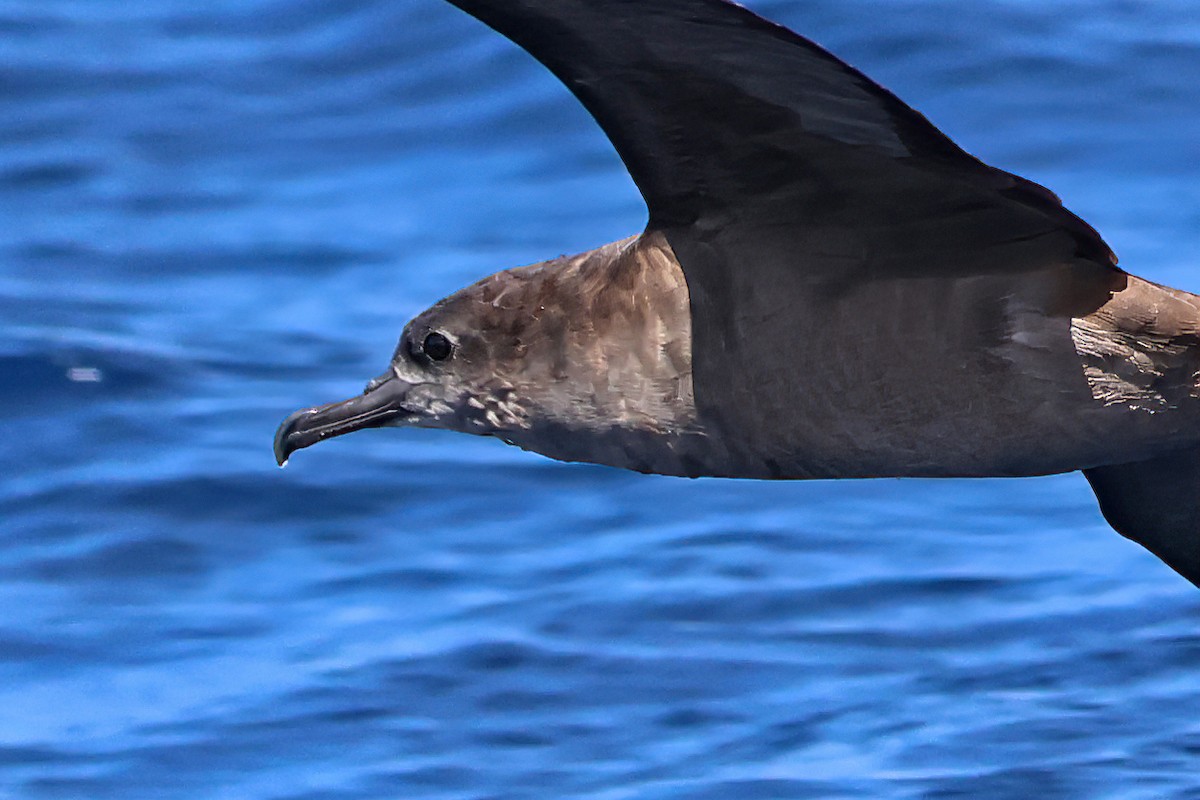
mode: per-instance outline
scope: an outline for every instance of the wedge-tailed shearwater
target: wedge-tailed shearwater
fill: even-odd
[[[530,52],[566,84],[606,132],[646,200],[650,219],[644,233],[584,254],[497,273],[438,302],[407,325],[387,371],[353,399],[296,412],[281,425],[275,443],[278,460],[325,438],[369,427],[418,425],[492,436],[551,457],[672,475],[776,479],[898,477],[1034,476],[1083,470],[1112,526],[1200,586],[1200,297],[1126,274],[1098,233],[1042,186],[976,160],[887,90],[815,44],[726,0],[449,0]]]

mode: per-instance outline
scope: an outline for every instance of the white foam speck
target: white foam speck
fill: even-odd
[[[103,379],[103,373],[99,368],[89,367],[72,367],[67,372],[67,377],[71,382],[90,383],[100,383]]]

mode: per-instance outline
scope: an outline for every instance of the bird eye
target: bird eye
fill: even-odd
[[[422,348],[425,355],[430,359],[434,361],[444,361],[452,355],[453,350],[453,346],[449,339],[444,335],[438,332],[432,332],[425,337]]]

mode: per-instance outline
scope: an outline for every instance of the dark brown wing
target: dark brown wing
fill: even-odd
[[[692,225],[805,228],[798,244],[831,260],[811,267],[860,270],[940,269],[927,258],[953,250],[962,271],[1020,267],[1032,252],[1028,242],[1044,238],[1056,258],[1066,251],[1097,262],[1114,263],[1111,251],[1091,227],[1065,209],[1050,190],[990,167],[964,152],[918,113],[876,83],[811,42],[726,0],[449,0],[526,49],[560,78],[589,110],[612,141],[649,205],[651,227],[667,230]],[[1015,264],[993,249],[1011,241],[1022,258]]]
[[[1054,445],[1021,438],[1029,406],[1087,390],[1081,375],[1073,375],[1067,318],[1094,312],[1121,282],[1112,253],[1096,232],[1041,186],[986,165],[966,153],[890,92],[807,40],[724,0],[449,0],[518,43],[552,70],[586,106],[613,142],[648,204],[651,227],[669,240],[687,281],[692,314],[694,393],[700,421],[732,450],[736,474],[825,477],[896,475],[1032,474],[1071,467],[1054,461]],[[1003,354],[1022,311],[1055,321],[1058,337],[1027,374]],[[1047,385],[1036,377],[1046,370],[1062,378]]]

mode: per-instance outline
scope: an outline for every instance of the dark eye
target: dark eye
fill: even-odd
[[[453,346],[449,339],[444,335],[438,332],[432,332],[425,337],[422,348],[425,355],[430,359],[434,361],[443,361],[449,358],[452,354],[453,350]]]

